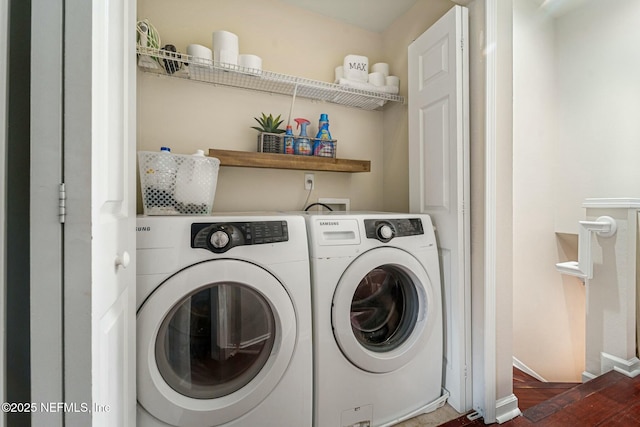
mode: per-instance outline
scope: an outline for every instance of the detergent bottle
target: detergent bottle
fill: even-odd
[[[302,118],[296,118],[297,128],[300,128],[300,133],[298,137],[294,141],[294,154],[301,155],[312,155],[312,150],[311,141],[307,134],[306,129],[309,124],[310,124],[309,120]]]
[[[328,136],[327,140],[328,139],[332,139],[331,135],[329,131],[329,123],[328,116],[326,113],[322,113],[320,116],[318,127],[319,132],[317,137],[315,138],[320,138],[319,134],[322,130],[324,125],[326,124],[326,133]]]
[[[291,125],[287,125],[284,140],[284,153],[287,154],[294,154],[294,139]]]
[[[332,140],[328,130],[328,123],[324,123],[318,133],[314,141],[313,148],[313,155],[323,157],[334,157],[334,141]]]

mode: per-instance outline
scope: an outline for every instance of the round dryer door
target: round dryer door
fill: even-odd
[[[223,424],[238,418],[258,405],[274,389],[287,368],[294,350],[296,338],[296,320],[293,304],[282,284],[275,277],[256,265],[236,260],[225,259],[203,262],[183,270],[168,279],[155,290],[139,309],[137,319],[137,370],[138,403],[152,415],[168,424],[176,426],[206,426]]]
[[[358,257],[348,267],[340,279],[333,298],[332,319],[335,338],[344,355],[356,366],[363,370],[375,373],[391,372],[405,365],[424,347],[433,328],[435,317],[438,313],[434,300],[433,284],[423,266],[415,257],[404,251],[396,248],[383,247],[371,250]]]

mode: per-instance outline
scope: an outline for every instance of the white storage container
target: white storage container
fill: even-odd
[[[213,205],[220,162],[218,158],[206,157],[201,149],[193,155],[179,155],[166,152],[152,152],[142,151],[138,152],[139,169],[144,211],[144,215],[210,215]]]

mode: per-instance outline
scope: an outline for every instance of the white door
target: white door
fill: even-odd
[[[125,0],[65,0],[64,162],[67,209],[64,237],[65,253],[64,299],[65,303],[65,401],[89,403],[91,413],[65,412],[65,425],[92,426],[134,426],[136,402],[135,391],[135,169],[135,40],[136,2]]]
[[[445,387],[451,394],[449,402],[458,412],[464,412],[471,408],[470,277],[470,232],[469,201],[468,50],[463,45],[468,42],[468,16],[466,7],[456,6],[409,46],[409,148],[410,212],[430,214],[436,229],[441,265],[445,321]]]
[[[94,411],[93,426],[135,426],[135,263],[132,258],[135,254],[135,120],[136,114],[135,105],[135,32],[136,2],[125,0],[94,0],[92,14],[92,130],[91,146],[92,182],[92,333],[93,401],[96,406],[109,405],[108,409]]]

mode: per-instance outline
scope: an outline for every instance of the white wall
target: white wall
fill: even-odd
[[[552,381],[579,381],[584,365],[584,287],[576,278],[563,278],[553,267],[558,260],[558,246],[555,233],[555,204],[558,181],[563,176],[556,173],[558,139],[556,126],[558,117],[557,98],[557,76],[555,20],[534,0],[520,0],[514,3],[514,253],[514,357],[545,379]]]
[[[556,155],[558,172],[563,177],[557,181],[558,190],[555,199],[556,231],[577,233],[577,220],[584,218],[583,199],[593,197],[640,197],[640,168],[637,163],[640,156],[640,82],[635,72],[640,68],[640,28],[640,3],[636,0],[589,0],[580,8],[557,19],[558,121],[558,150]]]
[[[640,155],[640,120],[640,82],[631,71],[640,67],[640,31],[636,28],[640,18],[640,3],[633,0],[598,1],[590,0],[560,16],[553,16],[535,0],[514,1],[514,297],[514,357],[549,381],[578,381],[584,368],[585,288],[578,279],[560,275],[554,268],[555,263],[576,255],[567,255],[566,236],[555,233],[577,233],[577,221],[584,218],[583,199],[590,197],[636,197],[640,195],[638,159]]]

